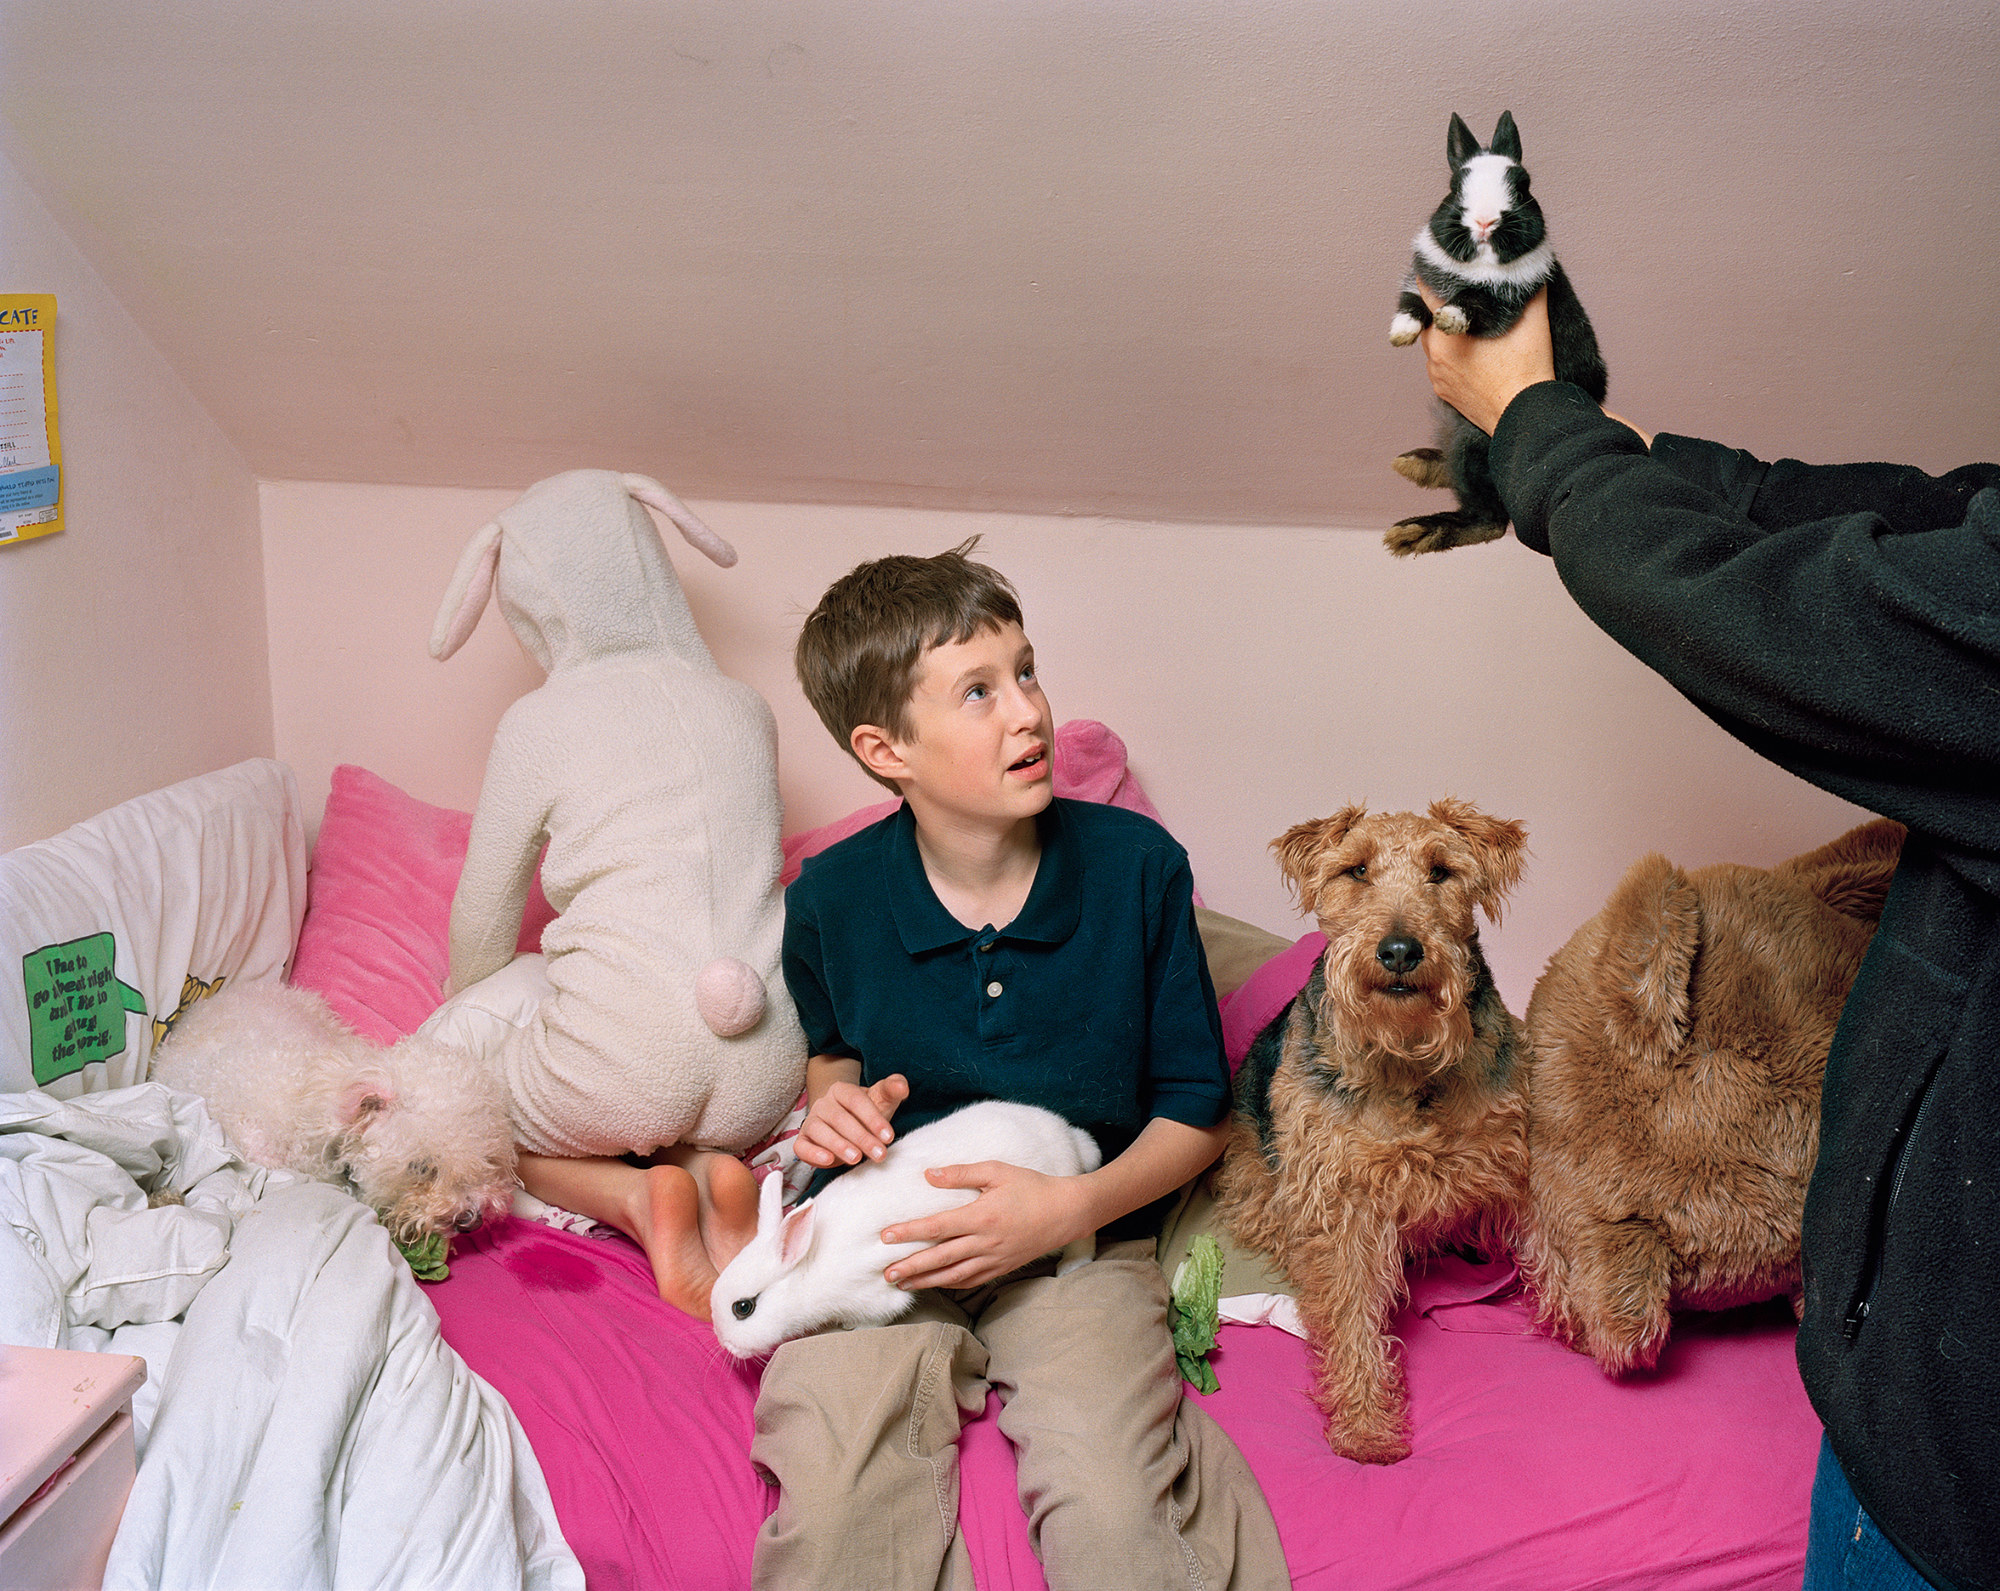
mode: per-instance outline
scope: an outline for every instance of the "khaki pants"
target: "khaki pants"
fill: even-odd
[[[1255,1479],[1232,1442],[1199,1407],[1185,1403],[1168,1330],[1166,1287],[1149,1241],[1109,1245],[1096,1260],[1058,1279],[1049,1261],[981,1290],[919,1293],[915,1316],[886,1327],[830,1332],[785,1344],[768,1363],[758,1401],[752,1457],[778,1481],[781,1501],[756,1538],[753,1581],[763,1591],[973,1591],[969,1559],[957,1526],[959,1432],[962,1416],[981,1411],[990,1385],[1004,1400],[999,1426],[1017,1450],[1019,1493],[1051,1591],[1116,1586],[1277,1591],[1290,1585],[1274,1523]]]

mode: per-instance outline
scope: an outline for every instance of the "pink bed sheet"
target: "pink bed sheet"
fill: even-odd
[[[1297,1586],[1322,1591],[1474,1586],[1490,1591],[1622,1588],[1686,1591],[1791,1591],[1799,1579],[1818,1427],[1792,1368],[1792,1326],[1783,1306],[1682,1320],[1658,1370],[1614,1384],[1585,1359],[1537,1334],[1509,1267],[1446,1257],[1413,1278],[1411,1300],[1398,1318],[1417,1433],[1412,1457],[1393,1467],[1362,1466],[1331,1456],[1317,1433],[1304,1344],[1272,1327],[1225,1326],[1214,1361],[1221,1389],[1201,1401],[1240,1445],[1270,1500]],[[748,1586],[751,1543],[773,1497],[748,1458],[758,1371],[729,1362],[705,1328],[657,1300],[643,1255],[623,1237],[572,1234],[507,1218],[456,1248],[449,1280],[428,1288],[449,1341],[514,1407],[545,1469],[559,1519],[594,1591],[709,1591]],[[1014,1492],[1014,1462],[992,1400],[962,1438],[962,1523],[978,1583],[986,1591],[1040,1591],[1044,1584]]]
[[[1412,1279],[1410,1302],[1397,1318],[1415,1421],[1415,1453],[1395,1467],[1360,1467],[1327,1452],[1309,1399],[1305,1345],[1272,1327],[1223,1327],[1215,1360],[1221,1390],[1202,1401],[1237,1441],[1271,1500],[1297,1586],[1320,1591],[1391,1591],[1407,1587],[1789,1591],[1798,1584],[1818,1428],[1795,1375],[1790,1318],[1782,1306],[1720,1317],[1684,1316],[1658,1370],[1614,1384],[1585,1359],[1536,1334],[1509,1267],[1443,1259]],[[595,1591],[711,1591],[748,1585],[752,1542],[772,1495],[748,1459],[757,1370],[731,1364],[707,1329],[658,1300],[640,1250],[617,1234],[584,1237],[509,1218],[455,1245],[449,1280],[428,1288],[450,1343],[513,1404],[545,1470],[562,1525]],[[361,1029],[384,1041],[414,1026],[435,1004],[445,958],[445,923],[470,817],[423,805],[362,770],[341,769],[315,854],[312,903],[292,979],[320,989]],[[1014,1459],[990,1403],[963,1436],[961,1521],[983,1591],[1040,1591],[1044,1584],[1014,1492]],[[1071,793],[1151,812],[1114,733],[1084,722],[1058,730],[1058,781]],[[1302,985],[1323,942],[1309,933],[1222,1004],[1231,1063]],[[789,864],[876,814],[786,841]],[[549,909],[537,901],[521,937],[532,946]]]

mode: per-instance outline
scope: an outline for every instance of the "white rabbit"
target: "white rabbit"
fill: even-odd
[[[918,1241],[888,1246],[879,1239],[884,1227],[962,1206],[977,1196],[974,1190],[935,1188],[923,1174],[931,1167],[993,1160],[1053,1175],[1078,1175],[1098,1168],[1102,1156],[1092,1136],[1040,1107],[990,1100],[968,1106],[896,1139],[880,1162],[864,1162],[830,1182],[817,1196],[784,1213],[780,1177],[768,1176],[762,1186],[756,1236],[719,1275],[711,1294],[711,1318],[720,1344],[739,1360],[767,1354],[783,1342],[832,1325],[886,1325],[913,1305],[913,1296],[883,1279],[887,1265],[928,1245]],[[1094,1238],[1088,1235],[1065,1249],[1057,1272],[1064,1273],[1094,1258]]]

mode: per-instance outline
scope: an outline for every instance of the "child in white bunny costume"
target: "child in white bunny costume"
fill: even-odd
[[[647,1248],[664,1298],[703,1316],[716,1270],[754,1230],[756,1194],[750,1172],[729,1155],[764,1137],[799,1096],[806,1045],[778,966],[783,928],[775,719],[756,691],[718,672],[644,503],[657,508],[717,564],[733,565],[736,553],[654,480],[606,471],[573,471],[538,483],[471,539],[446,594],[430,644],[433,657],[448,658],[475,628],[490,593],[547,680],[508,708],[495,734],[451,915],[449,996],[464,995],[483,979],[532,977],[532,963],[508,972],[538,855],[544,892],[559,914],[543,934],[547,992],[525,1023],[499,1024],[494,1053],[508,1084],[525,1188],[537,1197],[621,1227]],[[614,1157],[653,1155],[646,1169]]]

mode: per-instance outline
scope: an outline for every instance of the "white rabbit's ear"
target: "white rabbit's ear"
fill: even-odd
[[[493,589],[501,543],[501,529],[497,521],[488,523],[471,538],[457,564],[434,623],[429,649],[433,658],[442,661],[454,654],[474,630]]]
[[[759,1190],[759,1208],[757,1222],[757,1235],[761,1237],[775,1232],[783,1214],[782,1202],[784,1177],[775,1167],[765,1178]]]
[[[737,561],[738,556],[732,545],[708,527],[672,493],[653,478],[627,472],[620,477],[628,495],[665,515],[678,527],[687,541],[721,567],[732,567]]]
[[[810,1250],[814,1232],[815,1202],[809,1200],[798,1205],[784,1217],[779,1230],[779,1262],[782,1268],[789,1270],[805,1259]]]

